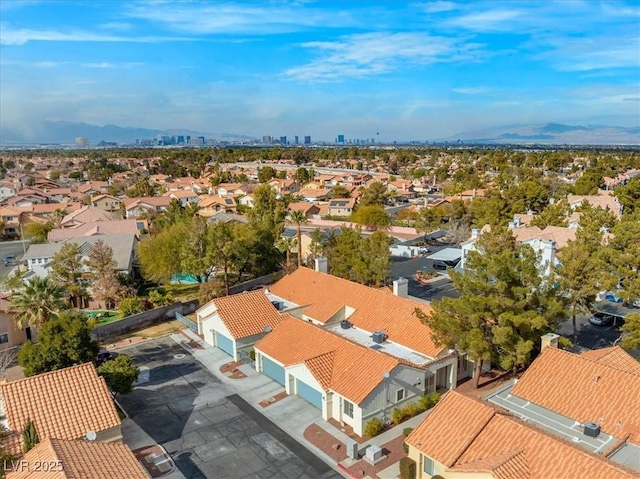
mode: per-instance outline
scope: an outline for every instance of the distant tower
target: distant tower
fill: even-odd
[[[296,134],[294,137],[294,144],[297,145],[299,144],[299,138]]]
[[[304,144],[306,145],[310,145],[311,143],[311,136],[305,136],[304,139]]]
[[[287,137],[285,136],[281,136],[280,139],[280,143],[282,146],[286,146],[287,144]]]
[[[338,135],[337,136],[337,143],[339,144],[343,144],[345,143],[345,139],[344,135],[340,134]]]
[[[87,147],[89,144],[89,138],[83,137],[76,137],[75,140],[75,145],[78,147],[82,147],[80,148]]]

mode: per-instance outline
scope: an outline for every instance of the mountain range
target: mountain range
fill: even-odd
[[[557,123],[547,123],[534,125],[513,125],[463,132],[436,141],[451,143],[497,144],[592,145],[640,145],[640,127],[629,128],[603,125],[569,125]],[[0,146],[45,144],[49,143],[72,145],[76,137],[88,137],[92,146],[102,141],[133,144],[135,140],[152,139],[161,136],[186,136],[197,137],[202,136],[208,139],[232,141],[254,140],[254,137],[235,133],[216,133],[179,129],[159,130],[135,127],[124,127],[111,124],[100,126],[79,122],[57,121],[44,121],[30,126],[28,131],[2,127],[0,131]]]
[[[540,144],[593,145],[640,145],[640,127],[634,127],[630,128],[600,125],[570,125],[555,123],[546,123],[548,124],[506,126],[466,132],[462,132],[442,140],[452,144],[457,142],[484,144]]]
[[[30,126],[28,132],[4,127],[0,130],[0,145],[21,145],[53,143],[58,144],[73,144],[76,137],[88,137],[91,145],[95,145],[102,141],[109,142],[116,142],[120,144],[135,143],[135,140],[152,139],[161,136],[179,136],[177,135],[196,137],[202,136],[208,139],[225,140],[246,140],[254,138],[246,135],[227,133],[211,133],[182,129],[159,130],[135,127],[124,127],[110,124],[99,126],[81,122],[55,121],[44,121]]]

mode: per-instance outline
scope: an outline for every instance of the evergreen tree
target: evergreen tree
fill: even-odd
[[[40,440],[33,421],[31,419],[27,419],[27,421],[24,427],[22,435],[23,441],[23,451],[25,454],[38,444]]]

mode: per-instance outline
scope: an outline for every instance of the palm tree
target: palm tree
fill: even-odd
[[[302,254],[301,231],[301,225],[305,224],[309,221],[306,215],[303,211],[298,210],[290,212],[289,219],[292,224],[296,225],[297,229],[297,235],[298,257],[298,267],[302,267]]]
[[[277,247],[279,251],[286,254],[286,258],[285,269],[288,275],[291,271],[291,260],[290,262],[291,251],[296,245],[297,242],[295,238],[287,237],[282,237],[277,243]]]
[[[10,297],[10,301],[9,312],[14,314],[14,318],[19,328],[29,326],[36,329],[52,317],[58,315],[59,311],[67,308],[66,295],[65,288],[46,278],[41,278],[36,276],[32,279],[20,290]]]

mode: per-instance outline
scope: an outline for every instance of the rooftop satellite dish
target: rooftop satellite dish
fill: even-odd
[[[387,373],[386,370],[383,374],[383,378],[386,379],[388,379],[390,375],[388,371]]]
[[[94,441],[97,439],[97,435],[95,431],[91,431],[90,429],[85,435],[85,439],[88,441]]]
[[[268,325],[266,325],[263,330],[266,334],[267,333],[271,332],[272,328]]]

